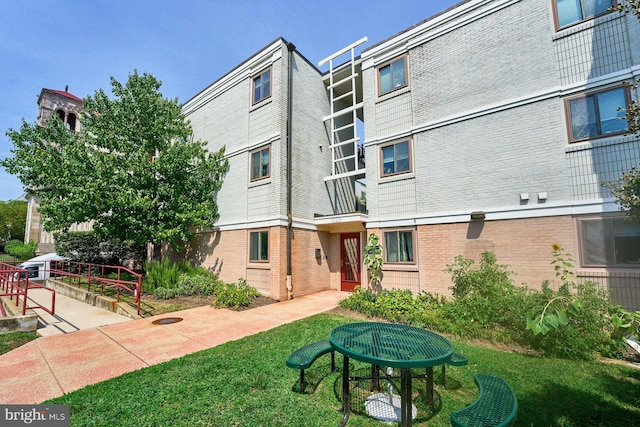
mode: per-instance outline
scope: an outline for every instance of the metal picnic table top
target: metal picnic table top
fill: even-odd
[[[374,365],[406,369],[422,367],[433,367],[447,362],[451,357],[454,351],[454,346],[449,340],[435,332],[407,325],[391,323],[375,322],[361,322],[342,325],[332,330],[329,339],[330,343],[338,352],[353,359]]]

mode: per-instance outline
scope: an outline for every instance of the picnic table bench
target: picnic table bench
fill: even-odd
[[[517,413],[518,404],[516,395],[511,387],[506,381],[499,377],[485,374],[476,374],[474,378],[479,388],[480,392],[479,397],[471,405],[450,414],[451,424],[457,427],[484,427],[488,426],[497,427],[504,427],[512,424]]]
[[[304,394],[304,370],[310,367],[317,358],[327,353],[331,353],[331,372],[335,372],[335,362],[334,351],[328,339],[304,346],[298,349],[291,354],[285,362],[288,367],[300,370],[300,392]]]

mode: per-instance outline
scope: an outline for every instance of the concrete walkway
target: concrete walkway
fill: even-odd
[[[128,372],[163,362],[241,338],[335,308],[348,293],[336,291],[325,291],[245,311],[234,311],[206,306],[138,320],[132,320],[68,333],[41,337],[15,350],[0,356],[0,404],[36,404],[86,386],[118,376]],[[173,317],[183,319],[175,323],[165,323],[156,321]]]
[[[52,315],[43,310],[39,309],[34,310],[38,317],[38,326],[37,333],[41,336],[46,336],[76,332],[80,330],[89,329],[122,322],[131,321],[131,318],[94,306],[60,294],[61,293],[55,293],[55,314]],[[28,291],[29,306],[40,305],[49,309],[51,308],[51,292],[44,289],[33,288]]]

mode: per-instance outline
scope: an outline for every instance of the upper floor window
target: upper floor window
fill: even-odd
[[[384,231],[384,241],[385,263],[414,263],[414,250],[413,239],[414,235],[413,230],[396,230],[392,231]]]
[[[559,29],[597,16],[606,13],[609,8],[613,6],[616,2],[615,0],[554,0],[556,8],[557,29]]]
[[[249,253],[249,260],[256,262],[265,262],[269,260],[269,234],[267,230],[262,230],[258,231],[254,231],[250,232]]]
[[[381,146],[381,156],[382,160],[381,165],[382,169],[381,174],[382,177],[411,171],[411,144],[410,140],[404,140],[404,141],[392,143],[387,145]]]
[[[570,142],[574,142],[623,133],[628,129],[628,124],[625,118],[626,114],[625,108],[629,103],[629,91],[623,87],[618,87],[613,89],[590,93],[571,98],[566,100],[568,116]]]
[[[640,267],[640,223],[631,221],[623,217],[618,218],[608,218],[586,219],[579,220],[581,263],[582,267],[608,267],[617,266]]]
[[[270,175],[270,146],[267,146],[254,151],[250,155],[251,163],[250,167],[251,173],[251,181],[253,181],[269,177]]]
[[[271,69],[267,69],[257,76],[253,78],[253,104],[258,103],[267,98],[271,96]]]
[[[396,59],[389,63],[378,68],[379,95],[385,94],[408,85],[407,78],[407,65],[406,56]]]

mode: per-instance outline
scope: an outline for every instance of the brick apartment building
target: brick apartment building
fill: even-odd
[[[606,11],[612,2],[586,2],[563,0],[467,0],[372,46],[365,38],[314,65],[283,38],[273,41],[186,102],[183,108],[197,138],[208,141],[210,150],[224,145],[231,165],[218,198],[221,217],[211,230],[200,230],[187,255],[231,282],[242,276],[264,294],[280,299],[327,289],[349,289],[366,282],[361,255],[369,233],[379,234],[384,254],[383,287],[450,294],[451,279],[443,270],[458,254],[478,260],[483,251],[495,252],[499,262],[510,265],[517,282],[533,286],[555,278],[551,256],[551,243],[558,243],[576,258],[579,279],[594,279],[611,289],[615,300],[630,309],[640,309],[640,225],[627,222],[603,182],[614,180],[640,160],[638,136],[624,135],[627,124],[618,108],[639,97],[636,91],[625,86],[640,74],[640,24],[635,16]],[[355,201],[366,182],[366,211]]]
[[[367,282],[361,255],[369,233],[379,234],[384,256],[383,287],[450,295],[451,278],[443,270],[459,255],[478,260],[483,250],[495,253],[500,263],[511,266],[516,282],[533,286],[555,278],[550,247],[556,242],[576,258],[578,280],[595,280],[611,290],[614,300],[631,310],[640,310],[640,225],[628,222],[604,184],[640,162],[640,137],[624,134],[628,126],[619,108],[638,98],[638,91],[624,85],[640,75],[640,24],[634,15],[607,11],[613,1],[549,0],[466,0],[385,40],[371,43],[365,37],[314,65],[283,38],[276,39],[187,101],[182,107],[198,139],[207,141],[211,151],[225,146],[230,167],[218,196],[220,218],[210,230],[200,230],[185,252],[188,259],[216,271],[225,282],[243,278],[262,293],[280,300],[326,289],[350,290]],[[61,106],[49,108],[73,123],[74,97],[67,92],[43,90],[41,100]]]

